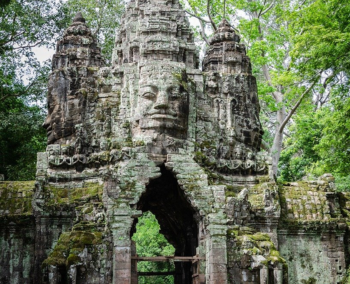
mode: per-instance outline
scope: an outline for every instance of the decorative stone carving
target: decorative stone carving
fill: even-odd
[[[92,71],[91,67],[99,67],[101,63],[100,49],[98,48],[95,40],[92,36],[90,29],[85,25],[85,20],[79,12],[70,26],[65,32],[62,40],[58,41],[56,49],[56,53],[53,57],[52,64],[53,71],[49,78],[47,104],[48,102],[48,115],[43,125],[47,130],[48,140],[48,144],[59,143],[66,143],[67,140],[71,140],[75,135],[75,125],[83,123],[88,106],[88,100],[94,92],[95,81],[91,79]]]
[[[176,66],[167,65],[161,66],[141,66],[139,86],[139,92],[133,120],[133,136],[138,136],[137,131],[142,131],[146,135],[153,135],[146,133],[150,131],[161,134],[167,134],[170,136],[184,139],[187,135],[187,130],[189,107],[189,101],[188,94],[183,85],[187,83],[186,78],[181,69]],[[179,79],[175,76],[177,73],[180,78]]]

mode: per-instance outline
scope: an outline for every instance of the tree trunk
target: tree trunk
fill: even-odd
[[[279,160],[282,149],[283,135],[283,129],[280,129],[280,127],[284,121],[287,116],[286,112],[285,107],[284,105],[282,105],[283,96],[280,92],[274,92],[274,96],[277,104],[281,104],[282,106],[278,111],[277,110],[276,119],[276,129],[272,147],[271,146],[270,154],[272,158],[272,168],[274,176],[277,177],[277,173],[278,165]]]

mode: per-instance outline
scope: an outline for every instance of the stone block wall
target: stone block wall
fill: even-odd
[[[289,283],[343,283],[346,273],[347,260],[346,249],[349,245],[346,241],[346,237],[348,233],[347,217],[344,213],[346,206],[346,199],[342,193],[335,192],[334,183],[334,178],[329,175],[324,175],[317,180],[288,183],[280,187],[281,218],[279,222],[278,233],[278,237],[279,249],[281,256],[285,259],[288,266],[288,275]]]
[[[2,181],[0,184],[0,248],[1,252],[0,257],[0,284],[32,283],[32,277],[34,269],[35,249],[35,221],[32,212],[32,206],[31,204],[33,195],[34,181],[24,182],[6,182]]]
[[[346,267],[344,251],[344,231],[331,231],[327,232],[317,231],[305,231],[302,229],[299,231],[291,232],[279,230],[279,249],[281,256],[285,259],[288,266],[288,277],[289,283],[309,283],[326,284],[333,283],[335,284],[342,283],[343,278],[345,277]]]

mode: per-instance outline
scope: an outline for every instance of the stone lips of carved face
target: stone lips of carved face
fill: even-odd
[[[173,133],[175,137],[177,132],[181,137],[187,130],[187,124],[189,108],[188,95],[178,82],[172,78],[172,73],[168,76],[162,76],[157,77],[153,76],[146,77],[145,81],[140,81],[140,86],[135,118],[141,129],[152,129],[157,130],[161,133]]]
[[[58,140],[62,138],[71,136],[74,132],[74,124],[79,123],[80,117],[79,98],[68,97],[67,91],[69,87],[69,80],[65,76],[64,72],[59,72],[51,75],[49,81],[48,95],[47,99],[48,109],[48,114],[44,123],[43,126],[47,131],[47,143],[51,144]]]

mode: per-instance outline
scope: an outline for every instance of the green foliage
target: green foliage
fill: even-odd
[[[170,244],[167,241],[163,235],[159,233],[160,227],[154,215],[150,212],[146,212],[139,218],[136,227],[136,232],[131,239],[136,242],[137,255],[146,257],[159,256],[169,256],[174,255],[175,251],[174,247]],[[152,272],[156,271],[160,272],[173,271],[174,269],[174,264],[167,262],[138,262],[138,271],[147,272]],[[150,277],[139,277],[139,284],[156,284],[173,283],[173,276],[167,276],[163,277],[159,276],[154,276]]]
[[[321,69],[324,70],[331,68],[336,72],[343,71],[349,72],[350,68],[350,58],[349,60],[350,51],[348,45],[350,38],[350,22],[349,20],[350,6],[347,0],[318,0],[314,1],[308,1],[298,10],[291,11],[288,16],[291,21],[290,29],[294,35],[294,48],[292,52],[292,57],[294,62],[300,61],[300,70],[308,73],[316,71]]]
[[[322,133],[323,135],[319,144],[315,147],[322,159],[319,166],[324,172],[331,172],[337,175],[343,176],[350,173],[350,138],[350,98],[343,99],[339,98],[332,99],[332,106],[322,109],[323,115],[321,122],[324,126]]]
[[[28,96],[32,99],[42,99],[44,82],[48,73],[48,65],[39,63],[33,52],[33,47],[49,47],[54,45],[54,40],[58,35],[67,23],[65,16],[65,10],[53,0],[49,1],[31,0],[27,1],[21,0],[13,1],[8,5],[0,10],[0,71],[0,101],[12,96]],[[24,82],[23,78],[27,79]]]
[[[35,179],[36,161],[37,152],[44,150],[46,145],[46,133],[41,126],[44,119],[44,115],[38,106],[29,106],[22,101],[21,99],[12,97],[4,101],[0,101],[0,173],[5,174],[5,178],[9,180],[31,180]]]
[[[46,92],[47,77],[50,69],[48,62],[40,63],[33,52],[33,47],[54,46],[54,40],[66,25],[65,11],[58,1],[22,0],[13,0],[0,10],[0,110],[0,173],[5,174],[5,178],[12,180],[18,180],[35,179],[36,152],[45,150],[45,133],[41,126],[44,119],[44,114],[39,106],[35,106],[38,102],[43,100]]]
[[[336,179],[336,184],[339,191],[350,191],[350,163],[349,159],[350,145],[350,98],[347,90],[338,86],[333,89],[330,102],[325,106],[315,111],[309,109],[297,115],[290,130],[290,135],[285,144],[286,148],[282,153],[280,162],[281,176],[282,180],[292,181],[300,179],[302,176],[307,175],[319,176],[325,173],[332,173]]]
[[[280,173],[280,178],[284,181],[295,181],[299,180],[308,173],[308,168],[309,168],[320,159],[320,158],[317,152],[314,148],[319,142],[322,134],[322,126],[320,123],[320,119],[323,115],[319,112],[314,112],[311,105],[303,111],[298,113],[295,118],[294,123],[289,129],[289,136],[285,141],[285,149],[282,151],[279,165]]]

